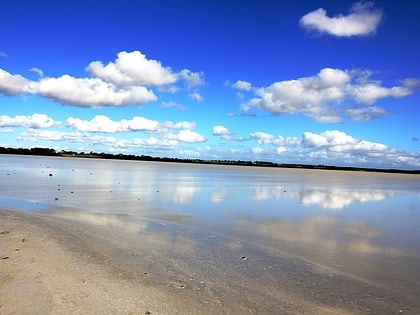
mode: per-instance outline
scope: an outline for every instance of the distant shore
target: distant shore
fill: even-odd
[[[59,151],[49,148],[41,148],[37,147],[29,149],[25,148],[12,148],[0,147],[0,154],[32,155],[45,156],[73,157],[84,158],[95,158],[108,159],[127,160],[150,161],[162,162],[187,163],[221,165],[232,165],[245,166],[268,167],[283,168],[306,169],[333,170],[347,171],[370,172],[392,173],[411,174],[420,174],[420,170],[386,169],[374,168],[354,167],[326,165],[312,165],[304,164],[282,163],[277,163],[265,161],[222,160],[185,159],[180,158],[155,157],[144,155],[134,155],[118,154],[87,152]]]

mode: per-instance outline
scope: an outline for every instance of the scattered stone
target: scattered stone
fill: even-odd
[[[57,197],[55,197],[55,201],[59,200],[59,198]]]
[[[241,259],[242,260],[247,260],[247,257],[246,256],[242,256]]]
[[[3,256],[2,259],[3,260],[9,259],[9,256]]]
[[[24,238],[23,237],[22,242],[26,242],[28,240]]]
[[[48,176],[50,176],[50,177],[54,175],[51,173],[50,172]]]
[[[0,235],[5,235],[10,233],[10,231],[0,231]]]

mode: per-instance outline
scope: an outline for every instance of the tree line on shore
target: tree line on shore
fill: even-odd
[[[30,148],[20,148],[0,147],[0,154],[34,155],[45,156],[77,157],[84,158],[95,158],[108,159],[129,160],[167,162],[189,163],[204,164],[228,165],[249,166],[271,167],[290,168],[313,169],[338,170],[353,171],[381,172],[396,173],[420,174],[420,170],[383,169],[372,168],[350,167],[341,166],[319,165],[298,164],[284,163],[277,163],[265,161],[224,160],[214,160],[192,159],[181,158],[159,157],[154,157],[146,155],[117,154],[105,153],[97,153],[92,151],[88,153],[83,152],[65,151],[66,150],[56,151],[55,149],[38,147]]]

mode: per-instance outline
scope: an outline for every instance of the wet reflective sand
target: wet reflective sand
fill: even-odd
[[[119,270],[127,283],[135,282],[163,293],[170,305],[181,312],[210,314],[277,313],[401,313],[412,314],[419,313],[420,266],[420,177],[412,175],[360,173],[178,164],[35,157],[0,156],[0,206],[33,213],[24,215],[46,229],[60,231],[60,244],[70,252],[87,253],[92,264],[103,265],[105,261]]]

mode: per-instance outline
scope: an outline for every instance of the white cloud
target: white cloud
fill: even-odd
[[[316,134],[309,132],[304,132],[302,142],[304,146],[313,147],[328,147],[342,145],[349,145],[356,144],[357,140],[343,132],[336,130],[328,130],[320,134]]]
[[[316,30],[322,33],[327,33],[335,36],[344,37],[369,35],[376,32],[378,26],[382,19],[382,14],[381,10],[373,8],[373,3],[369,2],[359,2],[352,5],[349,15],[340,15],[328,18],[326,10],[320,8],[305,15],[300,20],[300,24],[305,28],[311,30]]]
[[[162,124],[162,125],[168,128],[175,129],[184,129],[191,130],[195,129],[196,125],[196,123],[195,122],[183,121],[175,123],[174,123],[170,121],[167,121]]]
[[[184,69],[177,74],[178,77],[186,82],[189,88],[195,87],[197,86],[204,85],[205,81],[204,80],[204,75],[202,72],[198,73],[199,72],[193,72],[187,69]]]
[[[277,148],[276,147],[276,152],[279,154],[281,154],[288,151],[287,148],[286,148],[282,146],[281,146]]]
[[[218,136],[230,135],[231,133],[228,129],[221,125],[218,125],[213,127],[212,132],[213,135]]]
[[[202,96],[199,93],[195,92],[193,93],[188,94],[188,97],[193,100],[197,102],[202,102],[204,100]]]
[[[251,134],[251,138],[253,138],[257,140],[257,143],[262,144],[272,144],[274,139],[274,136],[270,134],[263,132],[256,132]]]
[[[130,120],[126,120],[124,119],[121,121],[122,131],[134,131],[155,132],[159,132],[161,128],[161,124],[157,121],[138,116],[134,117]]]
[[[270,144],[281,147],[287,146],[292,147],[299,145],[301,142],[301,140],[295,137],[284,137],[280,135],[276,137],[270,134],[263,132],[255,132],[250,134],[251,138],[256,140],[258,144]]]
[[[153,87],[163,91],[175,92],[180,89],[174,84],[183,79],[188,86],[188,90],[192,87],[204,84],[203,74],[185,69],[178,73],[172,71],[170,67],[164,67],[158,60],[147,59],[145,55],[138,51],[128,52],[123,51],[119,53],[115,62],[110,62],[105,66],[99,61],[91,62],[86,69],[92,77],[76,78],[66,74],[59,77],[45,78],[42,71],[36,67],[29,70],[38,73],[41,78],[37,81],[31,81],[20,75],[11,74],[4,70],[0,69],[0,93],[7,95],[31,94],[40,95],[53,101],[74,106],[87,107],[140,105],[157,100]],[[195,91],[188,96],[200,102],[203,97]]]
[[[319,164],[349,166],[382,167],[397,168],[416,168],[420,167],[420,160],[419,153],[408,152],[390,147],[384,144],[355,138],[342,131],[336,130],[327,130],[321,133],[304,132],[301,138],[292,137],[276,136],[262,132],[255,132],[250,134],[250,137],[256,141],[264,151],[258,155],[264,154],[264,158],[274,160],[278,154],[282,154],[282,160],[286,163]],[[274,148],[267,148],[264,146],[273,146]]]
[[[0,127],[25,127],[38,129],[39,128],[48,128],[61,125],[61,123],[56,121],[45,114],[40,114],[36,113],[31,115],[18,115],[14,117],[10,117],[6,115],[0,115]]]
[[[360,103],[369,105],[377,101],[378,99],[386,97],[391,97],[400,98],[409,95],[413,91],[406,87],[402,86],[397,86],[390,88],[386,88],[376,84],[370,83],[371,84],[359,85],[353,85],[349,87],[349,95],[353,96],[356,101]]]
[[[138,51],[129,52],[123,51],[117,54],[118,58],[114,62],[110,62],[105,66],[99,61],[92,62],[87,66],[86,70],[93,76],[114,84],[123,86],[128,85],[153,86],[165,86],[173,84],[177,79],[177,75],[173,73],[169,67],[163,67],[159,61],[151,59],[147,59],[145,55]]]
[[[389,115],[390,113],[384,109],[380,107],[375,106],[371,106],[369,107],[364,108],[360,107],[357,107],[347,108],[345,112],[348,116],[354,120],[361,121],[369,121],[371,120],[385,115]]]
[[[239,80],[233,84],[232,83],[232,87],[240,90],[249,91],[253,88],[252,87],[251,83],[250,83],[246,81]]]
[[[47,130],[29,129],[28,131],[21,133],[18,139],[22,141],[37,142],[41,140],[54,141],[59,141],[80,142],[87,142],[89,139],[88,135],[80,133],[71,133],[51,130]]]
[[[190,130],[181,130],[178,134],[174,134],[170,133],[165,137],[170,140],[175,140],[188,143],[198,143],[207,141],[207,139],[203,136],[198,133],[195,132]]]
[[[66,121],[66,126],[70,127],[82,132],[103,132],[107,133],[124,132],[136,132],[138,131],[150,133],[159,133],[163,134],[168,132],[169,129],[180,129],[191,130],[195,128],[196,124],[193,122],[183,121],[175,123],[170,121],[168,121],[161,123],[157,121],[148,119],[140,116],[136,116],[129,120],[123,119],[120,121],[115,121],[104,115],[97,115],[91,121],[70,117]]]
[[[96,78],[75,78],[68,75],[64,75],[57,78],[46,78],[42,79],[38,82],[31,82],[30,91],[34,94],[38,94],[57,102],[83,107],[110,106],[122,106],[131,104],[140,105],[157,99],[154,93],[143,86],[132,86],[125,88],[120,88],[112,84],[108,83]]]
[[[252,150],[252,153],[257,154],[261,154],[264,150],[262,148],[258,147],[254,147],[250,150]]]
[[[29,70],[29,71],[37,73],[39,77],[43,77],[44,75],[44,73],[41,69],[34,67]]]
[[[298,79],[275,82],[267,87],[255,89],[256,97],[251,99],[242,105],[242,110],[246,115],[253,108],[270,112],[275,115],[304,113],[303,114],[319,122],[328,123],[341,121],[340,111],[338,105],[348,101],[352,101],[359,104],[370,105],[382,98],[389,97],[400,98],[413,93],[418,89],[419,84],[417,79],[408,79],[402,80],[402,85],[388,88],[382,86],[380,81],[374,81],[369,79],[371,72],[356,70],[351,71],[329,68],[324,68],[315,76],[299,78]]]
[[[161,106],[165,108],[171,108],[182,111],[186,110],[186,107],[181,104],[175,103],[177,102],[162,102]]]
[[[129,52],[123,51],[119,53],[115,62],[110,62],[105,66],[99,61],[92,62],[87,66],[86,70],[93,76],[120,86],[134,85],[139,86],[160,87],[165,89],[174,90],[173,84],[180,79],[185,81],[189,87],[199,86],[204,84],[203,74],[184,69],[178,73],[173,72],[171,68],[162,66],[161,62],[151,59],[147,59],[146,55],[138,51]]]
[[[320,134],[316,134],[309,132],[304,132],[302,138],[302,145],[308,148],[325,149],[331,152],[348,153],[355,153],[359,154],[370,155],[369,154],[373,156],[377,153],[385,153],[391,149],[384,144],[372,142],[364,140],[359,140],[341,131],[335,130],[328,130]]]
[[[0,68],[0,93],[10,96],[10,95],[14,95],[26,93],[28,92],[27,89],[30,82],[30,81],[20,75],[13,75],[7,72]]]

